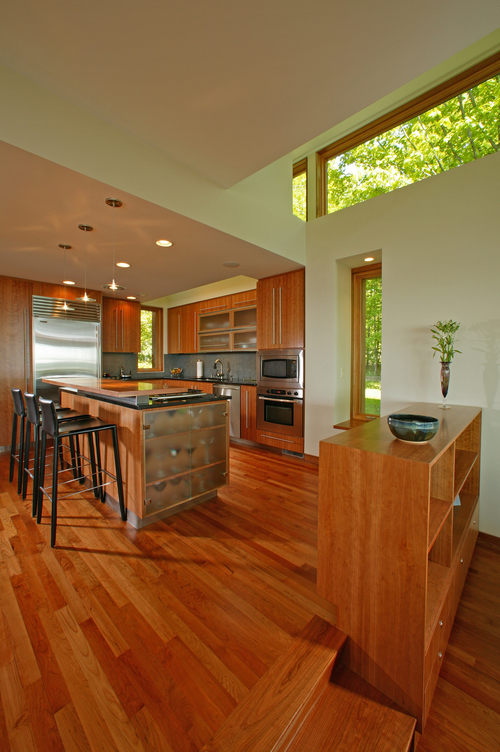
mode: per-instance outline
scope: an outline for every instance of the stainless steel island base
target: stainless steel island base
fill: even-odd
[[[229,483],[229,445],[228,400],[202,402],[195,401],[175,406],[155,405],[149,408],[139,409],[82,394],[63,391],[60,399],[63,405],[117,424],[125,500],[128,513],[128,522],[138,529],[216,496],[217,489]],[[112,447],[102,440],[103,465],[106,469],[113,462]],[[117,496],[115,484],[111,483],[108,488],[107,501],[113,509]]]

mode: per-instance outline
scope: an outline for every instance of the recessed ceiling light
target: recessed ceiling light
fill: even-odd
[[[158,240],[157,239],[156,244],[163,247],[169,247],[173,245],[173,244],[171,241],[163,239],[164,240]]]
[[[222,264],[226,267],[235,268],[233,267],[238,267],[241,265],[237,262],[233,262],[229,261],[230,262],[225,262]]]
[[[129,264],[125,262],[118,262],[117,261],[116,266],[126,268],[130,267],[130,264]]]
[[[131,300],[135,300],[136,298],[136,296],[127,296],[127,299]]]
[[[62,282],[64,283],[62,284],[69,285],[73,285],[77,284],[73,281],[66,280]]]
[[[372,257],[367,257],[363,260],[365,260],[365,262],[369,262],[374,261],[374,258]]]

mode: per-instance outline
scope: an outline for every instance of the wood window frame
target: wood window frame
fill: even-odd
[[[361,373],[362,333],[363,314],[362,307],[362,284],[364,280],[382,275],[382,264],[379,262],[366,266],[351,269],[352,299],[352,329],[351,384],[351,420],[357,420],[368,421],[378,417],[361,411],[361,390],[364,379]]]
[[[500,73],[500,52],[497,52],[479,63],[449,79],[388,113],[376,119],[318,151],[316,155],[317,207],[317,217],[327,215],[327,164],[329,160],[358,146],[414,118],[452,98],[478,85]]]
[[[153,366],[150,368],[141,368],[138,362],[138,372],[144,373],[147,372],[163,372],[164,368],[163,357],[163,315],[164,311],[163,308],[145,305],[141,305],[141,312],[144,310],[151,311],[155,314],[153,320]]]
[[[304,174],[306,175],[306,222],[309,215],[308,190],[308,175],[307,171],[308,161],[306,157],[294,163],[293,166],[292,180],[301,175]]]

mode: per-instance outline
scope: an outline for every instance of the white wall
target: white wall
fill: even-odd
[[[483,444],[480,530],[500,537],[500,218],[498,203],[500,183],[500,154],[493,154],[470,164],[308,223],[306,273],[306,453],[318,455],[318,441],[333,434],[333,423],[348,418],[348,381],[340,379],[340,368],[349,369],[345,335],[348,325],[348,273],[337,260],[382,249],[383,266],[382,357],[382,415],[416,401],[440,402],[439,360],[432,357],[430,326],[440,319],[453,319],[460,322],[458,349],[464,351],[452,362],[449,403],[483,407]]]

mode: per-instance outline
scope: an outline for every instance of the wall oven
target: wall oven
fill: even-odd
[[[273,350],[259,351],[257,354],[257,364],[258,386],[282,389],[304,389],[304,351],[301,349],[284,349],[282,350]]]
[[[257,386],[257,429],[266,430],[299,438],[303,436],[303,389],[270,388],[263,386]]]

